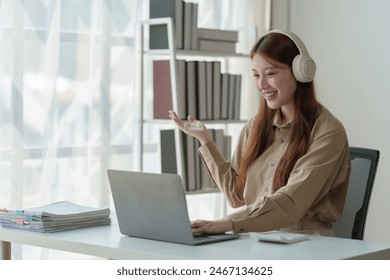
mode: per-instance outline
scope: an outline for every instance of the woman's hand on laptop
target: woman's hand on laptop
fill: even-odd
[[[204,145],[211,141],[211,138],[209,133],[205,125],[201,122],[197,120],[194,116],[190,115],[187,118],[188,122],[185,122],[180,119],[174,111],[170,110],[169,111],[169,116],[181,130],[185,133],[198,139],[202,145]]]
[[[221,219],[213,221],[203,220],[197,220],[193,222],[192,223],[192,231],[194,235],[209,234],[221,234],[232,230],[233,228],[233,224],[231,220],[226,217]]]

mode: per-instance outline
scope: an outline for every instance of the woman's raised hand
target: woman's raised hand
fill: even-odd
[[[199,121],[193,116],[189,115],[187,118],[187,122],[182,121],[173,110],[169,110],[169,116],[175,123],[179,128],[181,130],[185,133],[194,137],[198,139],[202,145],[204,145],[211,141],[211,138],[208,131],[206,127],[203,123]]]

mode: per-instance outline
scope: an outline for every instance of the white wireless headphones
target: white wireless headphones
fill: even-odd
[[[294,76],[297,81],[304,83],[311,82],[314,78],[316,71],[316,64],[314,60],[310,56],[304,44],[300,38],[295,34],[289,31],[282,30],[276,29],[278,30],[271,30],[265,34],[274,33],[279,33],[284,35],[290,38],[295,44],[299,50],[300,54],[296,56],[293,60],[292,67],[292,71]]]

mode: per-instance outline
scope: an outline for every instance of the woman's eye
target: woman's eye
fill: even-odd
[[[264,74],[268,77],[272,76],[276,73],[272,72],[271,72]]]

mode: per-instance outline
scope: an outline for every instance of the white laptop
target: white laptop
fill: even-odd
[[[180,176],[175,174],[161,174],[138,172],[115,170],[107,170],[108,176],[112,193],[120,231],[124,235],[141,238],[191,245],[196,245],[234,239],[240,236],[236,234],[224,234],[201,236],[195,236],[192,234],[191,223],[189,219],[185,194]]]

